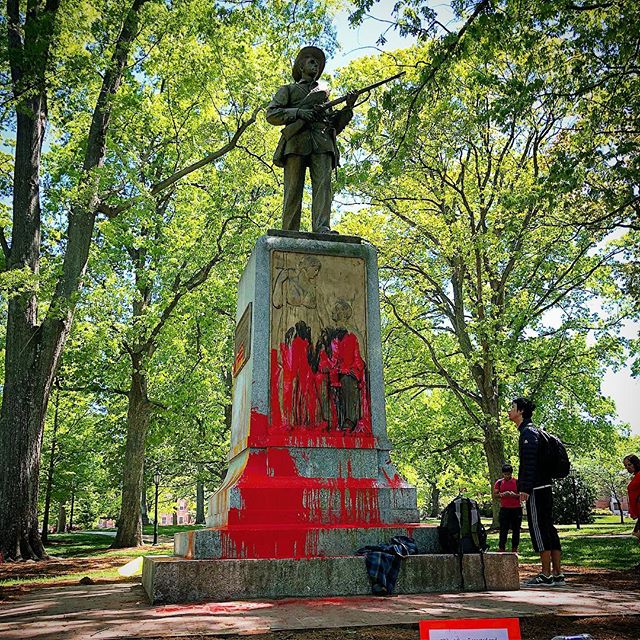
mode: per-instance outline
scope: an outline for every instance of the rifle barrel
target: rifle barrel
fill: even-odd
[[[368,92],[375,88],[400,77],[406,73],[403,71],[399,73],[372,84],[360,89],[355,92],[358,96]],[[346,96],[342,96],[324,104],[322,108],[329,108],[340,104],[346,100]]]

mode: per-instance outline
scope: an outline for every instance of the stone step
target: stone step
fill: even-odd
[[[420,552],[433,553],[440,551],[437,527],[421,524],[393,524],[367,527],[359,526],[311,526],[297,525],[243,526],[203,529],[177,533],[174,538],[174,554],[179,557],[195,559],[280,558],[296,558],[350,556],[361,547],[386,543],[394,536],[402,535],[414,538]]]
[[[146,556],[143,565],[143,585],[152,604],[163,603],[196,602],[208,600],[217,602],[260,598],[315,597],[366,595],[371,593],[371,587],[366,571],[364,558],[359,556],[328,558],[285,559],[201,560],[189,560],[166,556]],[[452,555],[436,554],[416,555],[403,559],[395,593],[402,594],[437,592],[482,591],[513,591],[519,589],[518,559],[515,553],[486,553],[481,555],[465,555],[462,559],[462,575],[458,558]]]

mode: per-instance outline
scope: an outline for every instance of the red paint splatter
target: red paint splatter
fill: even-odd
[[[247,441],[248,447],[265,447],[268,433],[268,417],[252,408],[249,429],[249,436]]]
[[[370,407],[368,399],[368,388],[366,378],[366,366],[361,356],[357,336],[347,331],[344,335],[338,335],[331,340],[329,349],[320,349],[318,370],[328,376],[330,386],[332,390],[339,390],[342,385],[343,376],[352,376],[356,381],[360,399],[360,410],[361,414],[353,430],[357,433],[371,433],[371,426]],[[330,397],[332,416],[332,424],[338,424],[338,408],[336,402],[336,393],[331,393]]]
[[[282,425],[282,418],[280,406],[279,395],[281,372],[281,368],[278,361],[277,350],[272,349],[271,354],[270,386],[271,400],[271,417],[272,423],[276,428],[280,428]]]
[[[287,339],[271,352],[270,386],[271,430],[296,433],[302,431],[341,433],[348,437],[372,435],[369,393],[365,363],[361,355],[357,335],[346,331],[334,329],[323,332],[323,339],[314,347],[311,342],[309,330],[303,322],[295,330],[300,332],[288,335]],[[340,421],[338,401],[345,378],[352,378],[357,386],[359,401],[359,417],[350,428],[338,427]]]
[[[274,603],[270,602],[229,602],[225,603],[210,603],[195,605],[175,605],[156,608],[153,612],[157,615],[203,615],[212,614],[221,615],[270,608],[274,608]]]
[[[221,537],[221,558],[301,558],[322,557],[322,548],[318,547],[322,532],[326,530],[380,527],[396,528],[403,525],[382,522],[378,501],[380,484],[376,478],[353,478],[351,460],[346,461],[346,475],[333,478],[304,477],[300,473],[288,448],[268,447],[249,450],[247,462],[240,477],[231,490],[236,493],[228,512],[227,526],[218,529]]]
[[[386,479],[390,487],[395,488],[400,488],[403,486],[407,486],[407,483],[396,473],[394,473],[393,478],[389,476],[384,468],[381,468],[382,472]]]
[[[365,363],[361,355],[356,335],[343,330],[329,330],[314,349],[307,328],[303,323],[276,349],[272,349],[270,360],[270,419],[254,409],[250,417],[247,458],[239,477],[224,488],[229,506],[225,526],[215,529],[220,533],[221,559],[252,558],[304,558],[321,557],[323,549],[320,543],[324,531],[363,529],[374,527],[397,528],[402,525],[382,522],[378,500],[380,488],[407,486],[397,474],[392,478],[382,469],[387,482],[374,478],[354,478],[350,456],[346,453],[346,469],[341,465],[336,478],[308,477],[300,474],[290,448],[302,449],[302,460],[311,447],[350,449],[376,448],[377,440],[372,434],[369,393]],[[189,535],[187,557],[193,557],[193,537]]]

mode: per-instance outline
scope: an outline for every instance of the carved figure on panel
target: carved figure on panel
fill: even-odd
[[[328,378],[330,395],[331,423],[340,431],[359,432],[364,431],[369,414],[366,374],[366,365],[361,355],[358,336],[344,327],[352,316],[351,304],[341,299],[334,304],[331,317],[336,326],[324,329],[316,348],[318,356],[318,370]]]
[[[300,322],[304,322],[310,328],[317,326],[321,321],[319,308],[322,304],[317,289],[317,281],[321,268],[320,260],[314,255],[305,255],[299,262],[297,267],[280,269],[273,286],[272,295],[272,305],[277,309],[281,309],[280,322],[276,330],[280,336],[284,335],[289,328]]]
[[[364,295],[358,285],[364,278],[363,263],[349,259],[275,252],[272,264],[271,379],[271,425],[288,430],[311,429],[349,433],[370,433],[370,411],[365,352],[365,306]],[[351,297],[345,296],[352,286]]]

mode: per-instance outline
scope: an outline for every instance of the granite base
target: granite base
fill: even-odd
[[[164,556],[146,556],[143,565],[143,585],[151,603],[176,603],[206,601],[225,601],[264,598],[352,596],[371,594],[371,589],[363,557],[353,556],[326,558],[290,559],[193,560]],[[440,554],[416,555],[403,559],[395,594],[472,591],[511,591],[519,589],[518,557],[515,553],[487,553],[482,555],[463,555],[462,576],[457,556]]]

